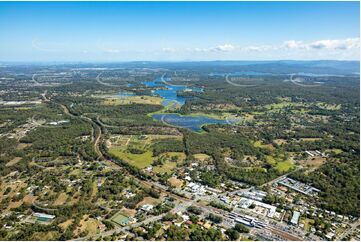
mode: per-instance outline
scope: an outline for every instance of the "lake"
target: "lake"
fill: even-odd
[[[163,106],[167,106],[171,103],[176,103],[180,105],[184,105],[186,100],[186,98],[177,95],[177,92],[187,91],[202,92],[203,92],[203,88],[190,87],[186,85],[173,85],[170,83],[172,79],[166,78],[166,83],[162,81],[162,78],[158,78],[153,81],[141,82],[148,87],[159,87],[159,89],[154,90],[152,93],[159,96],[163,98],[164,100],[162,103]]]
[[[238,122],[237,120],[224,120],[216,119],[205,116],[189,116],[185,115],[183,116],[179,114],[170,113],[168,114],[153,114],[152,116],[153,118],[161,121],[166,124],[175,126],[189,129],[196,132],[200,132],[202,130],[202,126],[208,124],[226,124]]]

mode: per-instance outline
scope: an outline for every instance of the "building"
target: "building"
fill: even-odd
[[[286,187],[291,189],[308,196],[313,196],[317,195],[320,191],[320,190],[304,183],[303,183],[287,177],[284,178],[277,182],[279,184]]]
[[[293,214],[292,218],[290,222],[291,224],[296,225],[297,225],[300,217],[300,212],[296,211],[294,211]]]
[[[205,187],[203,185],[191,182],[186,186],[189,188],[190,192],[191,191],[197,195],[204,195],[206,190],[205,191]]]
[[[257,213],[261,213],[266,216],[270,218],[274,217],[274,216],[276,212],[276,207],[262,202],[246,198],[241,198],[241,199],[238,206],[241,208],[245,209],[249,208],[252,204],[256,206],[256,208],[254,209],[258,210],[257,207],[260,207],[263,211]]]
[[[42,213],[34,213],[34,215],[33,213],[34,217],[36,217],[38,221],[43,222],[47,222],[55,218],[55,215],[51,215]]]
[[[142,211],[147,212],[153,209],[154,206],[150,204],[144,204],[141,208]]]
[[[237,195],[248,198],[259,201],[262,201],[265,196],[266,198],[267,193],[262,191],[254,190],[247,192],[238,192]]]

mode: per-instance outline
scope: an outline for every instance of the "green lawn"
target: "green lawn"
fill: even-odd
[[[158,166],[154,167],[153,171],[156,173],[168,173],[170,172],[176,167],[177,163],[175,162],[164,162],[166,163],[161,166]]]
[[[114,148],[110,148],[109,151],[112,154],[134,166],[141,169],[147,167],[152,164],[153,160],[154,160],[152,151],[149,150],[142,154],[134,154]]]
[[[178,158],[177,162],[173,162],[169,161],[165,162],[162,166],[155,166],[153,170],[156,173],[167,173],[171,172],[176,166],[178,161],[179,162],[183,162],[186,157],[186,155],[182,152],[167,152],[162,154],[159,156],[163,156],[167,155],[170,157],[175,156],[179,157]]]
[[[292,168],[293,168],[294,165],[293,164],[291,160],[284,160],[286,161],[277,162],[276,166],[274,167],[281,172],[286,172]]]
[[[292,161],[288,159],[286,160],[279,157],[267,156],[266,155],[266,160],[268,164],[272,165],[274,167],[279,171],[282,172],[286,172],[291,169],[292,169],[294,165]]]

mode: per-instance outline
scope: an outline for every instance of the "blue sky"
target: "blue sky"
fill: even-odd
[[[339,59],[352,60],[359,59],[360,9],[359,2],[0,2],[0,60],[5,61],[118,61],[141,60],[268,60],[290,59]]]

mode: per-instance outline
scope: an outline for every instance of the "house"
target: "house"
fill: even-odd
[[[150,204],[144,204],[141,208],[142,211],[147,212],[153,209],[154,206]]]

